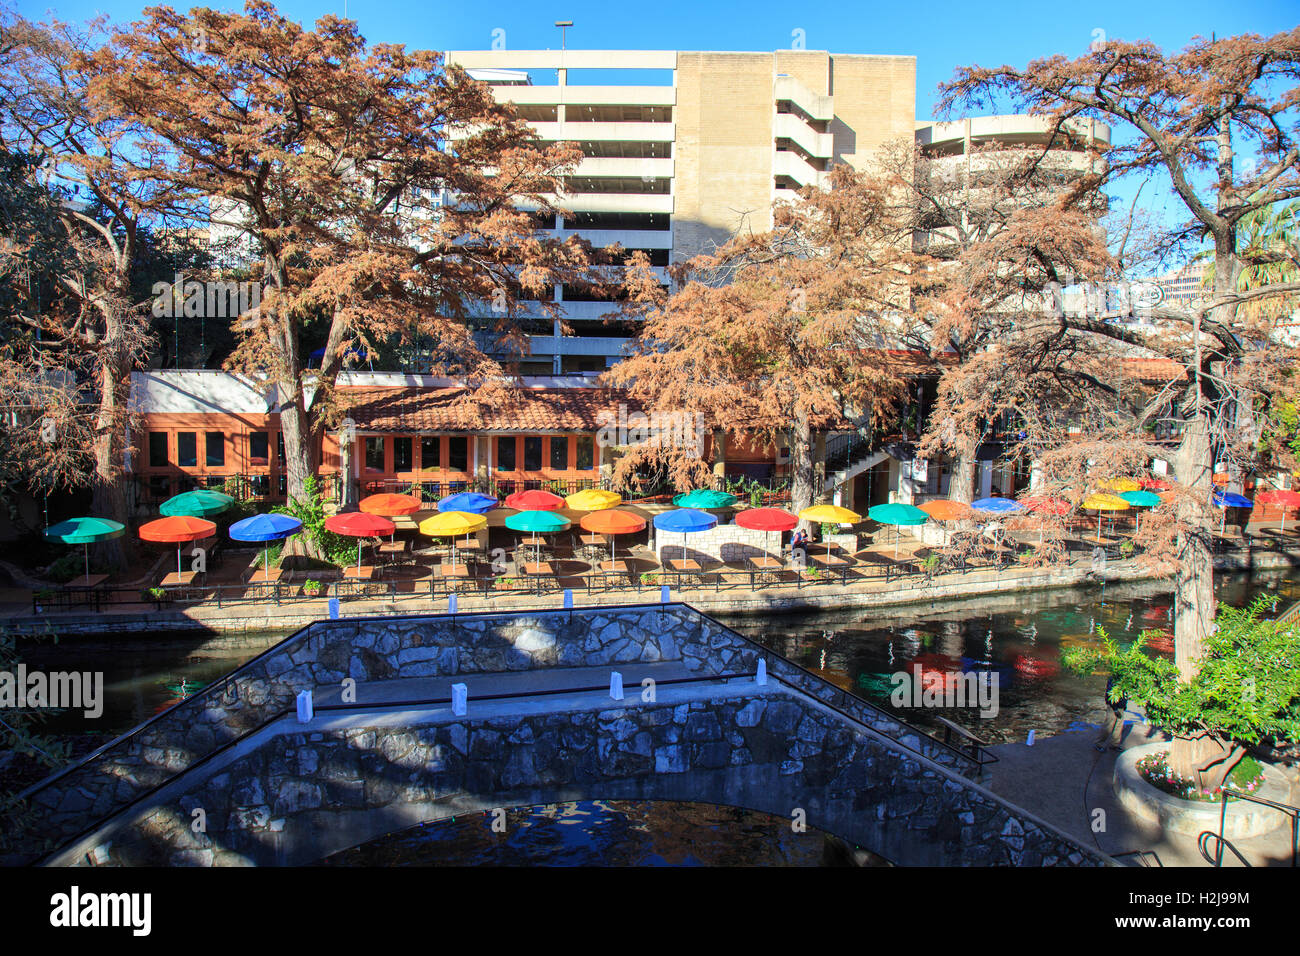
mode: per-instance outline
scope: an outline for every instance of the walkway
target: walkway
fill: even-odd
[[[1155,855],[1145,862],[1145,866],[1212,866],[1199,852],[1196,837],[1165,831],[1154,823],[1135,815],[1118,801],[1111,781],[1116,759],[1121,751],[1165,738],[1140,720],[1140,715],[1128,713],[1125,723],[1116,728],[1106,709],[1107,727],[1111,730],[1104,753],[1095,748],[1103,727],[1092,726],[1036,740],[1032,747],[1024,743],[999,745],[988,748],[998,757],[989,787],[993,792],[1042,817],[1086,845],[1131,865],[1140,865],[1135,858],[1121,856],[1143,850]],[[1291,831],[1289,825],[1257,838],[1232,841],[1252,866],[1289,866],[1291,862]],[[1294,793],[1300,793],[1300,772],[1282,767],[1291,779]],[[1095,810],[1104,810],[1104,831],[1094,833]],[[1224,867],[1242,866],[1228,851],[1224,851]]]

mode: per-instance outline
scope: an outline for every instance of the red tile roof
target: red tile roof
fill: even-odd
[[[600,388],[528,388],[496,393],[481,400],[466,388],[397,387],[339,390],[339,398],[359,431],[440,432],[449,431],[514,432],[595,432],[608,422],[597,421],[601,412],[612,413],[617,424],[620,403],[631,414],[642,411],[642,406],[619,390]]]

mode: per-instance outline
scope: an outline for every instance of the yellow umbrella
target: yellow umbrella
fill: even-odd
[[[419,523],[418,529],[421,534],[433,537],[452,536],[452,557],[451,566],[455,568],[455,546],[454,537],[461,534],[468,535],[485,527],[487,523],[485,516],[461,511],[446,511],[430,516]]]
[[[1128,492],[1141,490],[1142,486],[1140,482],[1131,478],[1124,477],[1110,480],[1101,483],[1099,487],[1106,491],[1121,492]],[[1120,510],[1118,509],[1106,509],[1109,510]]]
[[[587,489],[565,497],[565,503],[568,508],[575,511],[599,511],[613,508],[621,504],[623,500],[619,494],[609,491],[597,489]]]
[[[1086,497],[1081,506],[1084,510],[1098,510],[1098,524],[1097,537],[1101,537],[1101,511],[1119,511],[1131,508],[1129,502],[1114,494],[1095,493]]]
[[[852,524],[862,520],[862,516],[855,512],[835,505],[817,505],[805,509],[797,514],[800,519],[819,523],[842,524]]]

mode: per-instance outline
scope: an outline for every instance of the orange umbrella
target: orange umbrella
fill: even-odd
[[[361,500],[359,504],[360,511],[387,517],[409,515],[421,509],[421,502],[411,495],[401,494],[383,493],[369,496]]]
[[[968,505],[956,501],[944,499],[926,501],[918,507],[932,518],[943,521],[969,519],[974,517],[973,509]]]
[[[579,522],[581,527],[592,532],[611,536],[611,560],[615,559],[614,544],[612,539],[614,535],[638,532],[646,527],[646,520],[642,517],[628,512],[616,510],[592,511],[582,517]]]
[[[203,539],[215,535],[216,527],[214,522],[190,516],[171,516],[152,521],[138,528],[138,535],[142,541],[177,544],[178,575],[182,572],[180,543]]]

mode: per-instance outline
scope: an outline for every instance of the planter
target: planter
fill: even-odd
[[[1147,782],[1136,768],[1141,758],[1170,749],[1166,741],[1127,749],[1116,760],[1112,783],[1122,805],[1142,818],[1157,823],[1165,830],[1195,836],[1205,831],[1218,833],[1222,804],[1184,800],[1165,793]],[[1289,818],[1281,812],[1248,801],[1232,799],[1228,804],[1223,834],[1230,841],[1259,836],[1290,823]],[[1263,765],[1264,781],[1254,795],[1280,803],[1292,803],[1289,780],[1272,766]]]

